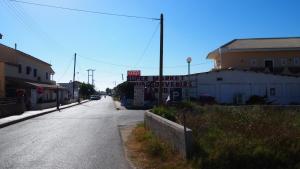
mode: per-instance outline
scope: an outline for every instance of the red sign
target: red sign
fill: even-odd
[[[131,71],[127,71],[127,76],[130,77],[136,77],[141,76],[141,71],[139,70],[129,70]]]
[[[42,94],[44,91],[43,87],[37,87],[36,90],[37,88],[37,93],[40,94]]]

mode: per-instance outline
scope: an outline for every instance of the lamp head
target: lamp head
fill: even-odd
[[[191,63],[192,59],[193,58],[189,57],[186,59],[187,63]]]

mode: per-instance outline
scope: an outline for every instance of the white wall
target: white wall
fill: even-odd
[[[10,77],[26,79],[36,81],[38,81],[38,77],[40,77],[40,82],[46,83],[50,83],[51,82],[50,77],[51,73],[51,67],[45,64],[40,63],[33,61],[29,58],[23,57],[18,57],[17,60],[17,64],[21,64],[22,66],[22,73],[19,73],[18,68],[18,66],[14,66],[12,65],[6,64],[5,68],[6,76]],[[31,71],[29,75],[27,74],[26,69],[27,65],[31,67]],[[35,78],[34,75],[34,69],[37,69],[37,75]],[[46,78],[46,72],[48,72],[48,81]]]
[[[278,104],[290,104],[291,102],[295,102],[300,103],[300,78],[298,77],[280,76],[269,74],[251,72],[247,71],[229,70],[225,70],[218,72],[213,72],[196,74],[197,78],[197,95],[209,95],[215,97],[217,102],[222,103],[233,103],[234,97],[238,94],[242,96],[244,102],[246,101],[253,95],[265,96],[267,93],[269,101],[273,101]],[[272,87],[276,91],[272,97],[270,91]]]

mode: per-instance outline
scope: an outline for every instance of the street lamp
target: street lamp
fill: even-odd
[[[189,151],[187,147],[187,136],[186,121],[186,113],[183,113],[183,119],[184,131],[185,145],[186,153],[186,157],[189,158]],[[191,56],[190,58],[189,56],[186,60],[188,64],[188,86],[190,83],[190,64],[192,60]],[[188,98],[188,102],[190,102],[190,89],[189,85],[187,90]]]
[[[192,58],[190,57],[189,56],[186,60],[188,64],[188,81],[190,85],[190,63],[192,62]],[[188,101],[190,101],[190,91],[188,86]]]

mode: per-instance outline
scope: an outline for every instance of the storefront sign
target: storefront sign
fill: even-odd
[[[162,84],[163,88],[181,88],[192,87],[193,85],[192,81],[188,81],[188,79],[186,79],[186,76],[164,76],[162,80],[163,81]],[[160,83],[159,80],[159,76],[140,76],[138,77],[128,77],[126,81],[134,83],[135,86],[141,86],[153,88],[158,88]]]
[[[127,76],[130,77],[137,77],[141,76],[141,71],[139,70],[129,70],[131,71],[127,71]]]

